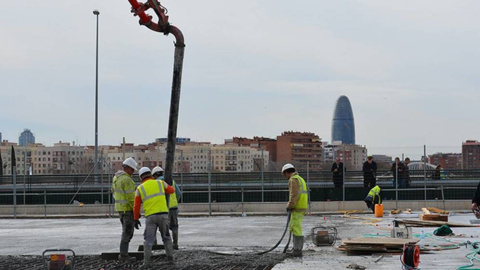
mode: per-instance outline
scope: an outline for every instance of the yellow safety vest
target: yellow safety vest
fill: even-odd
[[[112,192],[114,193],[115,205],[115,211],[133,211],[133,207],[135,195],[135,185],[133,181],[130,176],[126,173],[125,173],[118,176],[114,176],[112,186]]]
[[[146,181],[137,188],[139,191],[142,200],[144,212],[145,212],[145,217],[148,217],[150,215],[160,213],[168,213],[168,208],[165,195],[165,190],[163,185],[163,181],[159,180],[152,180],[154,179]]]
[[[375,203],[375,196],[379,196],[379,202],[377,203],[380,204],[381,204],[381,197],[378,195],[380,195],[381,190],[379,186],[377,185],[369,191],[368,196],[372,196],[372,203]]]
[[[170,209],[174,208],[178,208],[178,201],[176,196],[176,192],[174,192],[174,193],[169,195],[169,207]],[[173,187],[175,190],[176,191],[176,184],[174,180],[172,180],[172,183]]]
[[[293,178],[297,179],[300,185],[300,195],[299,199],[294,207],[294,209],[307,209],[308,207],[308,193],[306,184],[304,179],[297,174],[294,175],[290,177]]]

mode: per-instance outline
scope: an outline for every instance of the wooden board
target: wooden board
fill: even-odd
[[[425,221],[439,221],[448,222],[448,217],[447,215],[433,214],[423,214],[425,215],[420,215],[420,220]]]
[[[449,211],[447,211],[434,207],[427,207],[427,209],[431,212],[439,214],[444,214],[448,215],[449,213]]]
[[[438,221],[426,221],[414,220],[410,220],[404,219],[406,220],[397,220],[398,224],[403,224],[407,226],[414,227],[438,227],[442,225],[446,225],[450,227],[480,227],[477,225],[465,224],[461,223],[457,223]]]
[[[354,245],[354,244],[375,245],[386,245],[384,246],[393,245],[402,245],[406,243],[416,243],[420,240],[416,239],[402,239],[398,238],[378,237],[359,237],[357,238],[348,239],[343,241],[342,240],[342,244],[348,245],[350,244]]]

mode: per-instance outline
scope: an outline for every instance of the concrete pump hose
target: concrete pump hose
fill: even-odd
[[[279,246],[279,245],[282,241],[285,236],[286,232],[288,231],[290,219],[291,213],[289,210],[287,217],[287,222],[282,236],[278,242],[277,242],[275,246],[274,246],[270,249],[269,250],[257,253],[254,254],[259,255],[265,254],[272,251]]]
[[[282,236],[280,240],[276,243],[277,244],[270,249],[269,250],[256,253],[252,253],[255,255],[262,255],[270,252],[277,248],[282,241],[289,227],[290,218],[291,214],[289,211],[287,217],[287,222]],[[224,253],[222,252],[211,251],[207,251],[213,254],[229,256],[237,256],[241,254]]]

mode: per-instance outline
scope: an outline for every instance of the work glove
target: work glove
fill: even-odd
[[[141,227],[141,222],[138,220],[133,221],[135,222],[134,226],[136,230],[137,229],[138,231],[139,227]]]

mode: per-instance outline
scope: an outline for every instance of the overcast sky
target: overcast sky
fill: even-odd
[[[178,132],[178,136],[217,143],[234,136],[257,136],[274,137],[287,130],[315,132],[324,140],[331,141],[331,122],[336,99],[341,95],[349,96],[354,112],[357,144],[366,145],[370,153],[420,155],[425,143],[429,151],[458,152],[466,139],[479,139],[480,130],[479,117],[480,1],[320,1],[247,0],[237,1],[211,0],[166,0],[161,3],[169,9],[170,22],[183,30],[186,44]],[[160,34],[138,25],[138,18],[131,16],[128,0],[98,0],[66,1],[53,0],[49,1],[5,1],[0,8],[0,77],[1,87],[0,110],[0,131],[5,139],[16,142],[22,130],[27,127],[35,133],[36,141],[49,145],[60,140],[94,145],[95,67],[95,8],[100,11],[99,85],[99,144],[119,144],[123,137],[136,144],[152,142],[155,138],[166,137],[173,63],[174,37]]]

